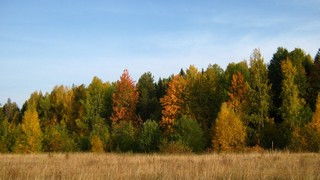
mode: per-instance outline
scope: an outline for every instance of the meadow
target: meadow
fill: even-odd
[[[302,153],[274,152],[272,153],[231,153],[215,154],[217,153],[199,155],[193,154],[176,155],[156,154],[126,154],[104,153],[100,154],[92,153],[73,153],[33,154],[0,154],[0,179],[320,179],[320,154],[314,153]]]

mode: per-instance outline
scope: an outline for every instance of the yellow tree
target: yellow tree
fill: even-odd
[[[115,122],[124,121],[132,121],[135,126],[140,126],[141,122],[140,118],[137,117],[136,112],[136,107],[138,102],[139,94],[137,89],[127,70],[124,70],[124,71],[119,81],[117,81],[114,92],[112,97],[113,101],[113,111],[111,119]]]
[[[223,103],[220,112],[219,112],[215,123],[214,136],[212,142],[214,149],[214,150],[221,151],[230,151],[238,149],[244,146],[245,141],[246,137],[246,130],[243,124],[238,115],[237,116],[229,106],[225,103]]]
[[[233,109],[235,113],[240,114],[241,114],[241,106],[244,106],[244,103],[247,97],[247,84],[242,73],[238,71],[237,73],[233,74],[232,73],[231,85],[229,88],[228,97],[229,95],[229,106]]]
[[[21,128],[22,130],[22,135],[18,138],[16,146],[16,151],[21,152],[26,152],[28,153],[33,152],[37,152],[41,151],[42,133],[39,122],[38,114],[36,110],[36,109],[32,103],[28,104],[28,107],[23,116]]]
[[[160,101],[163,107],[161,123],[160,124],[163,129],[169,133],[172,133],[175,119],[179,118],[179,116],[181,116],[183,110],[184,102],[183,94],[186,88],[186,82],[184,78],[180,75],[177,75],[173,77],[172,81],[168,84],[168,88],[164,97],[160,99]]]

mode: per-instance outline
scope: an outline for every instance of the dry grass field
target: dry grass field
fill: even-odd
[[[310,153],[302,154],[284,153],[276,152],[278,153],[271,153],[223,154],[183,155],[170,155],[156,154],[152,155],[138,154],[100,154],[84,153],[62,154],[29,154],[25,155],[13,154],[4,154],[0,155],[0,179],[320,179],[320,154]]]

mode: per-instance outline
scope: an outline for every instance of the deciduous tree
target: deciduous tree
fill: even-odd
[[[124,71],[119,81],[117,81],[113,95],[113,111],[111,119],[115,122],[126,121],[132,121],[132,122],[136,127],[140,125],[141,124],[141,120],[137,117],[136,112],[136,106],[138,102],[139,94],[133,80],[131,78],[129,74],[128,70],[124,70]]]
[[[167,133],[172,133],[173,131],[173,127],[175,123],[175,120],[180,117],[183,113],[184,109],[184,104],[185,102],[183,94],[184,94],[186,87],[186,83],[184,78],[180,75],[175,75],[169,85],[167,86],[169,86],[164,97],[160,99],[160,101],[163,107],[162,113],[162,117],[160,125]]]
[[[243,147],[245,142],[246,136],[246,131],[244,126],[238,115],[237,116],[229,106],[225,103],[223,103],[221,107],[221,109],[216,120],[215,125],[214,135],[212,140],[213,148],[217,151],[230,151],[239,149]]]

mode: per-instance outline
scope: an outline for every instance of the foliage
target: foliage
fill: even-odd
[[[142,119],[144,121],[151,118],[156,118],[156,114],[159,106],[160,105],[156,95],[156,88],[152,74],[148,72],[142,75],[139,80],[137,86],[139,94],[139,101],[137,105],[137,111],[139,115]]]
[[[128,70],[124,70],[124,71],[119,81],[117,81],[113,95],[113,112],[111,118],[114,122],[118,123],[121,121],[132,121],[133,125],[137,127],[141,124],[140,120],[136,115],[136,106],[138,102],[139,94],[133,80],[131,78],[129,74]]]
[[[94,135],[90,138],[91,150],[93,152],[104,152],[104,146],[102,141],[99,136],[95,135]]]
[[[42,150],[42,143],[41,145],[42,139],[42,133],[40,127],[38,116],[38,114],[34,106],[31,104],[25,112],[23,118],[21,126],[22,131],[23,135],[19,137],[19,138],[16,143],[16,151],[19,152],[29,153],[34,152],[38,152]]]
[[[169,85],[167,86],[169,86],[164,97],[160,99],[160,101],[163,107],[162,113],[163,115],[161,121],[161,126],[166,132],[167,133],[172,133],[173,131],[173,127],[175,123],[175,119],[179,118],[185,109],[184,108],[184,102],[185,102],[183,94],[185,92],[186,84],[185,80],[182,76],[178,75],[175,75]]]
[[[77,146],[74,140],[68,133],[67,131],[66,124],[62,122],[54,126],[47,126],[43,134],[43,136],[42,146],[44,152],[70,152],[75,151],[77,150]]]
[[[141,128],[137,138],[137,144],[140,152],[155,152],[159,150],[160,140],[160,135],[161,135],[158,123],[153,120],[146,120],[148,121],[144,122]]]
[[[211,147],[213,142],[213,149],[229,151],[242,148],[245,141],[250,150],[259,147],[271,149],[289,149],[295,151],[318,151],[320,135],[319,95],[320,89],[320,49],[314,58],[298,47],[290,52],[286,48],[278,47],[267,67],[259,49],[255,49],[250,58],[249,67],[246,61],[228,64],[225,71],[217,65],[209,65],[207,69],[197,69],[193,64],[186,69],[181,69],[178,75],[161,78],[155,83],[151,72],[143,73],[136,85],[126,69],[117,82],[105,82],[94,76],[89,86],[83,85],[69,87],[58,84],[49,92],[34,91],[21,108],[9,98],[0,108],[0,152],[39,152],[100,151],[129,151],[152,152],[162,151],[166,149],[170,151],[191,151],[198,152]],[[160,147],[160,135],[163,141]]]
[[[244,145],[246,137],[246,133],[245,128],[241,120],[240,119],[226,103],[222,103],[221,109],[216,120],[214,135],[212,141],[213,146],[214,150],[219,151],[228,151],[237,150],[241,149]]]
[[[261,138],[262,134],[262,130],[266,123],[269,119],[269,112],[271,104],[271,99],[270,95],[271,91],[271,85],[269,84],[267,68],[259,49],[255,49],[250,59],[250,77],[248,89],[248,109],[246,117],[247,118],[248,128],[255,132],[251,133],[248,133],[248,138],[249,136],[252,145],[260,145]]]
[[[203,130],[200,127],[196,120],[192,119],[187,116],[183,115],[180,119],[177,120],[175,125],[174,128],[174,132],[173,136],[175,141],[180,141],[188,147],[193,151],[195,152],[199,152],[204,150],[205,143],[204,134]]]
[[[118,123],[113,123],[112,129],[112,133],[111,137],[113,146],[113,150],[123,152],[132,151],[134,150],[135,138],[135,133],[136,135],[135,129],[131,121],[121,121]]]

